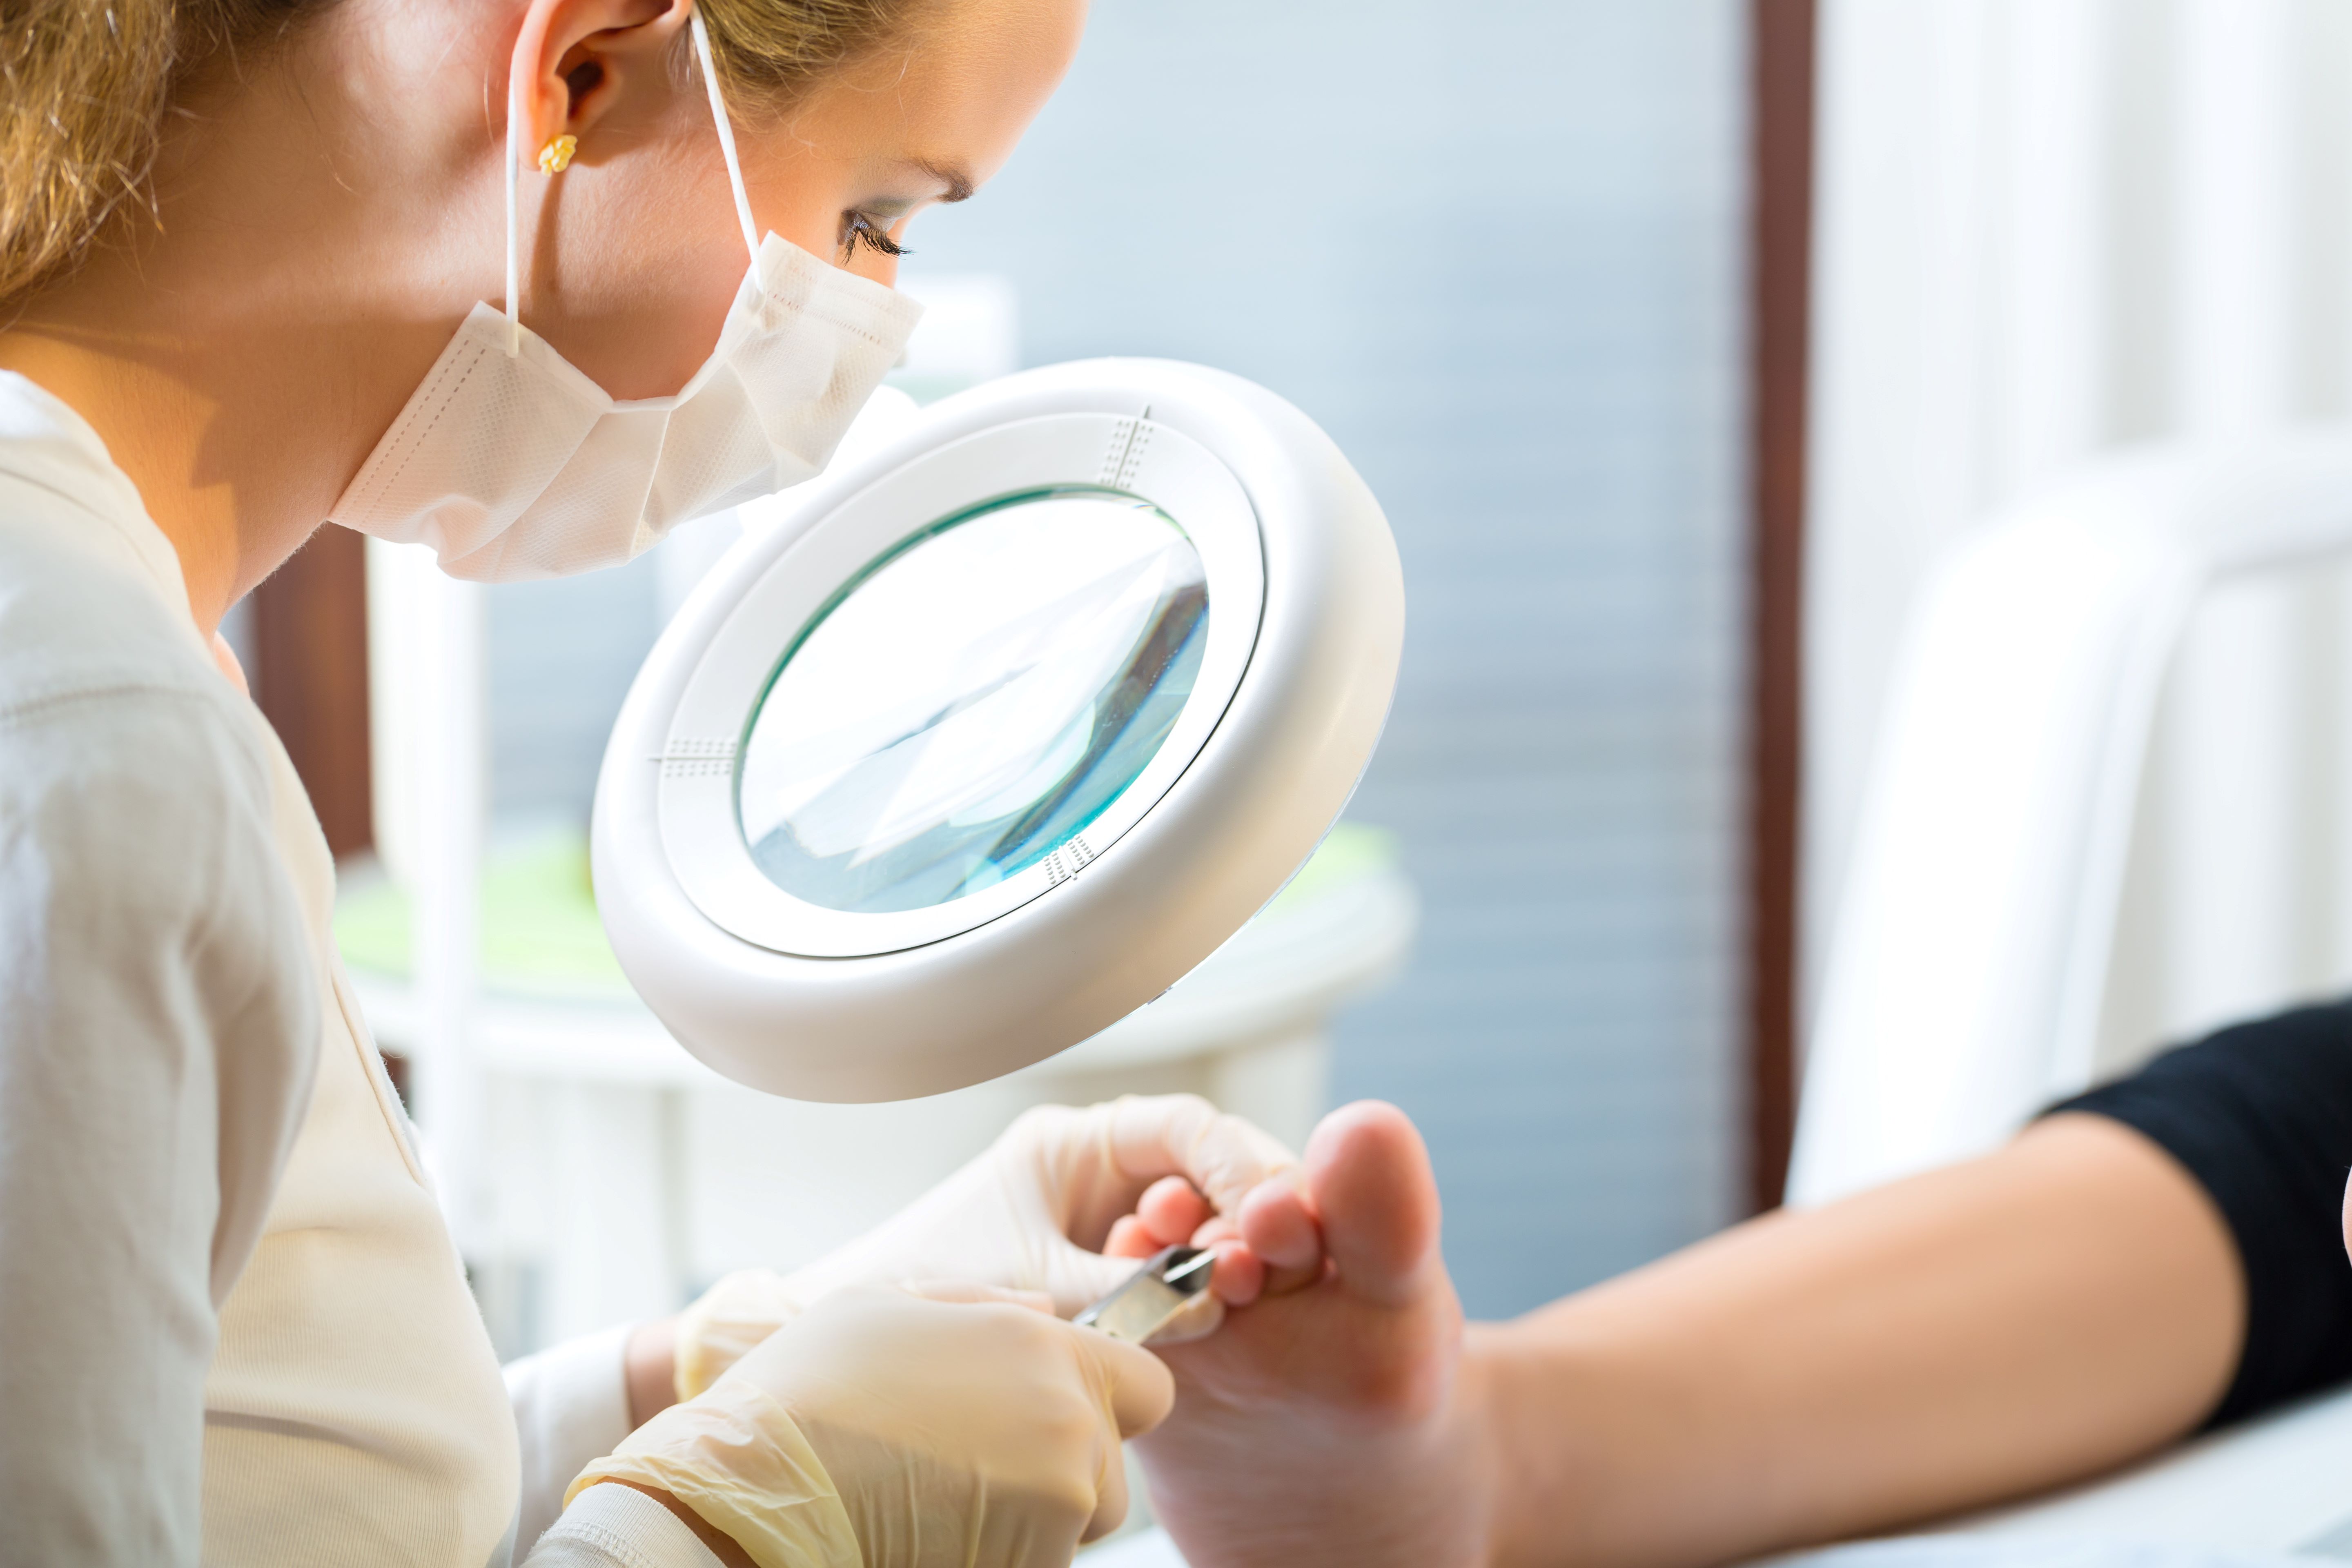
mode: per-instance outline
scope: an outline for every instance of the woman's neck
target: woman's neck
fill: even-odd
[[[228,606],[300,544],[309,532],[280,509],[268,509],[258,484],[238,480],[235,456],[223,452],[212,483],[205,482],[205,432],[219,424],[217,398],[236,394],[181,374],[181,365],[194,354],[186,345],[126,342],[125,323],[85,326],[79,312],[44,309],[43,319],[0,334],[0,367],[22,374],[74,408],[96,429],[114,461],[131,479],[148,511],[177,553],[192,612],[200,628],[213,632]],[[278,525],[266,533],[258,524],[265,516]]]
[[[17,371],[74,407],[98,432],[179,555],[196,623],[209,634],[229,605],[285,561],[314,531],[495,272],[500,145],[486,122],[457,146],[396,145],[400,124],[467,123],[473,116],[368,114],[366,103],[389,87],[439,98],[477,92],[465,64],[424,52],[440,71],[416,70],[394,82],[307,79],[300,93],[257,84],[250,59],[239,88],[173,118],[155,178],[156,208],[130,213],[81,268],[34,299],[0,333],[0,369]],[[261,64],[286,80],[289,59]],[[377,59],[401,59],[387,39]]]

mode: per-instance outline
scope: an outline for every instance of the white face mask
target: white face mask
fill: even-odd
[[[921,308],[892,289],[827,264],[772,234],[758,239],[699,12],[690,21],[751,263],[710,357],[675,396],[617,401],[518,321],[517,197],[520,116],[509,103],[508,129],[508,252],[505,312],[478,303],[330,513],[331,521],[389,541],[431,544],[444,571],[466,579],[505,580],[555,576],[626,562],[679,523],[774,491],[816,474],[904,346]]]

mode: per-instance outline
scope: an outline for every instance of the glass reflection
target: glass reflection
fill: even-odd
[[[1007,498],[947,520],[871,565],[825,608],[785,656],[752,718],[739,773],[738,815],[755,863],[771,880],[804,901],[845,911],[923,909],[975,892],[1035,863],[1093,821],[1134,781],[1165,741],[1195,682],[1209,620],[1201,558],[1181,527],[1152,504],[1115,491],[1071,487]]]

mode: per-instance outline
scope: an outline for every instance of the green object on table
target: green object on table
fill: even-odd
[[[593,893],[585,837],[558,831],[491,849],[482,877],[480,952],[483,984],[495,990],[539,994],[627,996],[630,990],[605,939]],[[406,979],[412,973],[411,904],[407,890],[380,873],[352,877],[338,897],[334,931],[345,961],[353,969]]]
[[[1394,868],[1399,864],[1399,838],[1392,830],[1343,820],[1333,826],[1323,842],[1284,889],[1269,903],[1264,916],[1281,917],[1347,884]]]
[[[492,848],[482,879],[480,951],[483,984],[495,991],[548,996],[626,997],[631,990],[605,939],[594,901],[585,836],[558,831]],[[377,870],[347,876],[339,894],[333,925],[345,963],[352,969],[404,980],[413,973],[411,904],[407,890]],[[1396,865],[1397,836],[1384,829],[1342,821],[1260,918],[1278,919],[1350,882]]]

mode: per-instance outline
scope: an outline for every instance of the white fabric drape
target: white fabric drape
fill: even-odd
[[[2224,440],[2287,423],[2352,418],[2352,0],[1826,0],[1822,14],[1809,624],[1806,917],[1810,964],[1825,952],[1894,650],[1924,569],[1939,550],[1989,513],[2090,455],[2145,440]],[[2352,981],[2352,642],[2341,572],[2225,589],[2199,617],[2171,682],[2145,786],[2103,1033],[2103,1062],[2116,1067],[2158,1042]]]

